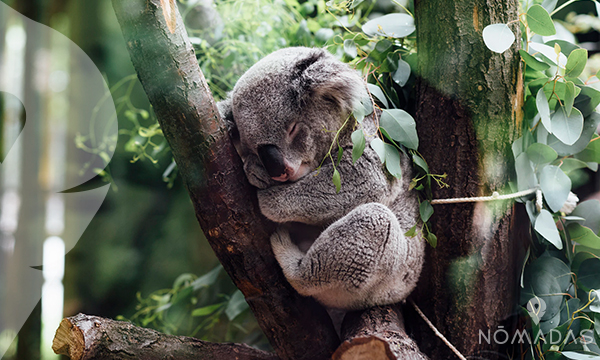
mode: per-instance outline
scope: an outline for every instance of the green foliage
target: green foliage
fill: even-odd
[[[266,347],[266,341],[259,330],[258,326],[248,310],[248,306],[242,293],[238,290],[229,295],[219,293],[217,283],[222,269],[220,265],[208,273],[200,277],[190,274],[182,274],[175,281],[172,288],[155,291],[144,299],[138,292],[138,299],[137,312],[129,320],[140,326],[153,328],[164,333],[170,334],[190,336],[210,341],[244,342],[257,346]]]
[[[600,202],[595,200],[583,202],[576,207],[571,193],[573,174],[585,167],[596,171],[600,160],[600,143],[595,132],[599,122],[595,109],[600,103],[600,93],[595,86],[600,80],[586,69],[588,54],[586,50],[566,40],[554,40],[543,42],[542,36],[556,35],[556,28],[551,16],[560,9],[555,9],[557,1],[546,1],[534,3],[524,0],[521,17],[523,49],[519,51],[524,67],[523,73],[525,88],[523,134],[512,146],[515,159],[516,186],[519,190],[538,188],[536,199],[523,199],[533,229],[531,249],[523,267],[520,304],[530,318],[531,348],[526,358],[544,359],[553,358],[584,359],[600,359],[600,348],[596,345],[600,332],[600,295],[596,290],[600,289],[600,236]],[[483,39],[490,50],[497,51],[494,41],[507,42],[512,35],[492,30],[492,38],[484,29]],[[510,24],[493,24],[492,29],[509,28]],[[544,311],[535,311],[533,305],[541,303]],[[574,2],[566,1],[561,8]],[[561,342],[554,341],[560,335]]]

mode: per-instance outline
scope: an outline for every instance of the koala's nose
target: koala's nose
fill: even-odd
[[[283,155],[277,146],[273,145],[263,145],[258,148],[258,155],[266,170],[271,177],[278,177],[285,174],[285,165]]]

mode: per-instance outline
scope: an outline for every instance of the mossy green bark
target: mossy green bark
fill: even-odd
[[[507,185],[512,171],[511,144],[520,134],[522,91],[518,42],[502,54],[493,53],[483,44],[482,31],[485,26],[495,23],[508,23],[518,19],[518,4],[516,0],[502,1],[480,0],[453,1],[441,0],[415,0],[419,64],[418,71],[419,81],[416,110],[421,152],[427,160],[432,174],[447,174],[448,189],[434,188],[433,198],[471,197],[511,192]],[[426,263],[415,297],[416,301],[442,333],[466,356],[482,356],[488,359],[499,357],[506,345],[481,341],[480,332],[492,334],[509,319],[515,310],[521,252],[524,246],[516,234],[514,202],[504,202],[438,205],[431,220],[432,232],[438,236],[438,248],[428,250]],[[432,359],[452,358],[451,351],[415,318],[418,328],[418,344]],[[518,34],[519,22],[513,22],[510,28]]]

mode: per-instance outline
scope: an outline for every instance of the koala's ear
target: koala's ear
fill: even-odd
[[[232,95],[230,91],[225,99],[217,103],[217,106],[220,114],[228,129],[231,138],[235,140],[239,139],[239,133],[233,117],[232,100]]]
[[[343,112],[348,113],[352,111],[355,103],[367,95],[365,85],[358,72],[352,69],[346,64],[340,61],[323,49],[310,49],[310,51],[304,54],[298,60],[295,64],[291,81],[292,85],[301,104],[309,102],[317,97],[333,103]]]

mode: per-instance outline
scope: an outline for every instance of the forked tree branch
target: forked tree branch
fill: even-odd
[[[242,164],[221,121],[209,88],[200,70],[192,45],[189,41],[180,15],[176,12],[176,26],[173,33],[169,32],[160,0],[113,0],[113,6],[121,27],[134,66],[156,114],[192,200],[198,221],[219,260],[235,284],[243,293],[258,322],[281,359],[328,359],[339,344],[339,340],[325,310],[313,300],[299,296],[287,282],[272,253],[269,240],[273,227],[259,212],[254,189],[249,185],[243,172]]]

